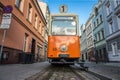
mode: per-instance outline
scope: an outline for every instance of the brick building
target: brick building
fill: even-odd
[[[4,46],[1,58],[1,62],[4,63],[18,63],[23,59],[30,61],[30,60],[35,61],[41,61],[44,57],[44,28],[46,25],[46,21],[41,10],[37,1],[37,0],[4,0],[0,0],[0,25],[2,20],[3,9],[5,6],[10,5],[13,7],[12,16],[11,24],[9,29],[7,30],[5,39]],[[1,48],[3,33],[4,29],[0,29],[0,46]],[[26,58],[24,58],[20,56],[24,54],[24,57]],[[25,54],[30,54],[26,56]]]

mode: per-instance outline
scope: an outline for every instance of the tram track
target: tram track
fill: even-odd
[[[51,77],[52,72],[51,68],[53,67],[49,66],[45,68],[41,71],[40,72],[33,75],[25,79],[26,80],[49,80],[50,75]]]
[[[26,79],[24,80],[85,80],[82,78],[83,77],[79,75],[73,71],[70,67],[71,66],[52,66],[48,67],[40,72],[34,75],[29,77]]]
[[[70,66],[65,66],[59,67],[60,66],[56,67],[56,71],[54,67],[54,71],[55,70],[53,74],[50,78],[49,80],[83,80],[83,78],[77,74],[75,73],[73,73],[75,72],[71,70]]]
[[[58,65],[56,66],[50,66],[44,69],[38,73],[25,79],[26,80],[112,80],[110,79],[95,73],[88,71],[84,71],[79,68],[75,66],[68,66]]]

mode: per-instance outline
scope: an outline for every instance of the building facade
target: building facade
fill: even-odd
[[[47,52],[48,42],[48,38],[49,28],[49,24],[50,20],[49,22],[50,18],[50,12],[49,8],[47,4],[43,2],[38,2],[41,9],[45,18],[47,23],[44,30],[44,40],[45,38],[44,46],[45,50],[44,48],[45,58],[46,61],[47,59]]]
[[[93,37],[92,25],[92,21],[93,15],[91,14],[87,21],[85,27],[86,25],[86,30],[87,44],[87,48],[88,58],[90,61],[93,60],[94,56],[94,50]]]
[[[30,62],[31,62],[32,59],[33,63],[35,61],[40,61],[40,58],[44,58],[44,28],[46,25],[46,21],[44,17],[37,1],[37,0],[12,0],[4,1],[6,0],[1,0],[0,3],[0,25],[2,20],[3,9],[5,6],[10,5],[13,7],[12,15],[12,19],[10,27],[7,31],[6,34],[3,50],[1,58],[1,62],[4,63],[18,63],[25,60],[25,61]],[[0,47],[1,47],[3,35],[3,29],[0,29]],[[27,55],[28,54],[30,55]]]
[[[104,8],[103,8],[105,19],[105,27],[106,25],[105,30],[106,35],[107,49],[109,61],[120,61],[120,0],[104,0],[102,1],[103,5]]]
[[[86,26],[84,25],[82,25],[80,29],[81,31],[80,43],[81,49],[81,56],[82,58],[80,59],[87,60],[88,60],[87,47],[86,32]]]
[[[93,24],[93,28],[94,42],[94,48],[95,54],[94,55],[96,56],[94,56],[97,61],[107,61],[107,53],[106,48],[105,33],[105,29],[103,28],[107,27],[105,25],[105,19],[103,19],[103,13],[104,15],[103,11],[103,7],[101,2],[99,0],[98,4],[95,5],[93,10],[94,12],[93,16],[94,15],[92,22]]]

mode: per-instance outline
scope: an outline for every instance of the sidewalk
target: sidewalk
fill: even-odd
[[[28,77],[33,75],[39,72],[43,69],[51,65],[47,62],[42,62],[40,63],[26,64],[12,64],[4,65],[0,65],[0,80],[24,80],[25,78],[29,78]]]
[[[97,64],[94,62],[87,62],[86,61],[85,66],[88,66],[89,67],[89,71],[100,74],[101,75],[105,76],[112,79],[113,80],[120,80],[120,63],[101,63],[101,62]]]

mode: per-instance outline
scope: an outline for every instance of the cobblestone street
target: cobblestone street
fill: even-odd
[[[27,80],[82,80],[82,77],[81,77],[77,75],[72,71],[71,72],[71,68],[69,66],[65,66],[61,65],[63,66],[57,65],[59,66],[53,66],[49,67],[49,69],[44,70],[46,71],[42,71],[26,79]]]
[[[101,79],[97,78],[96,75],[91,74],[80,70],[78,64],[71,66],[77,67],[77,69],[73,68],[70,69],[69,67],[62,67],[62,65],[60,65],[56,67],[52,66],[51,68],[51,65],[47,62],[41,62],[41,63],[25,64],[15,64],[1,65],[0,68],[0,80],[26,80],[24,79],[29,80],[103,80]],[[120,80],[120,67],[119,63],[100,63],[96,64],[92,62],[87,62],[85,65],[89,67],[89,70],[87,71],[93,72],[106,77],[111,79],[105,79],[104,80],[108,80],[112,79],[113,80]],[[36,79],[34,78],[38,78],[39,76],[39,79]]]
[[[48,69],[45,70],[47,71],[42,71],[32,76],[31,76],[24,80],[112,80],[110,79],[105,77],[94,73],[94,74],[88,71],[81,70],[80,66],[78,69],[75,65],[70,66],[66,65],[68,66],[64,65],[54,65],[56,66],[52,66]]]

